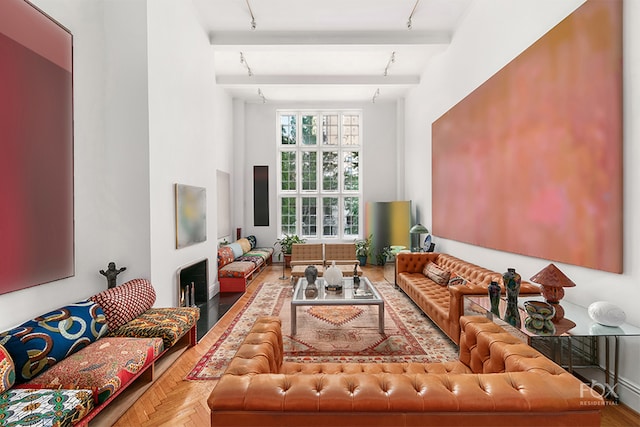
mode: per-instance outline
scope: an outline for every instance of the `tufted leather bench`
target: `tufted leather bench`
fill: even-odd
[[[498,281],[501,285],[503,294],[502,274],[473,264],[450,255],[441,253],[407,253],[401,252],[396,255],[396,285],[405,292],[426,315],[445,333],[458,345],[460,333],[459,319],[464,313],[464,295],[487,295],[489,283],[493,280]],[[464,279],[465,283],[458,285],[439,285],[422,272],[429,261],[433,262],[442,269],[455,274]],[[523,281],[520,290],[520,294],[540,294],[539,286]]]
[[[461,317],[460,360],[443,363],[295,363],[283,361],[282,337],[279,318],[259,318],[208,399],[212,426],[415,426],[438,425],[518,426],[565,425],[600,426],[600,410],[604,403],[600,396],[563,369],[532,348],[518,340],[482,316]]]

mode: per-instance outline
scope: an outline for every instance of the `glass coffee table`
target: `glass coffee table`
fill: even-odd
[[[316,305],[321,306],[378,305],[378,328],[380,333],[384,333],[384,301],[379,293],[367,278],[362,276],[358,287],[354,289],[354,284],[353,277],[349,277],[343,278],[343,287],[341,291],[329,291],[325,289],[326,282],[321,278],[316,279],[317,292],[314,294],[307,292],[307,281],[304,277],[299,279],[294,290],[291,302],[291,335],[297,334],[297,308],[300,306],[312,306]]]

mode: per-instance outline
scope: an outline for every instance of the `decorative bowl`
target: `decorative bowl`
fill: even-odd
[[[555,308],[550,304],[545,302],[539,301],[524,301],[524,307],[529,316],[534,319],[543,321],[552,319],[555,314]]]

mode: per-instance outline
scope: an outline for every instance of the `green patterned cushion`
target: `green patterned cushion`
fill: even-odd
[[[25,389],[15,388],[0,394],[0,425],[4,427],[30,426],[55,427],[71,426],[88,414],[94,407],[94,401],[90,390],[73,390]]]

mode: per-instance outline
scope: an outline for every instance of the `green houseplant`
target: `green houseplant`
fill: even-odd
[[[381,265],[384,266],[387,261],[391,259],[393,254],[391,250],[390,246],[384,246],[378,253],[376,258],[377,264],[377,265]]]
[[[358,258],[361,266],[365,266],[367,259],[371,254],[372,248],[372,239],[373,235],[371,233],[367,238],[360,240],[356,240],[355,244],[356,248],[356,255]]]
[[[305,243],[305,239],[300,238],[298,235],[294,234],[288,235],[290,234],[285,234],[283,237],[276,239],[274,245],[279,245],[281,250],[281,254],[284,255],[285,265],[289,263],[291,257],[292,247],[294,243]],[[277,258],[280,259],[280,253]]]

